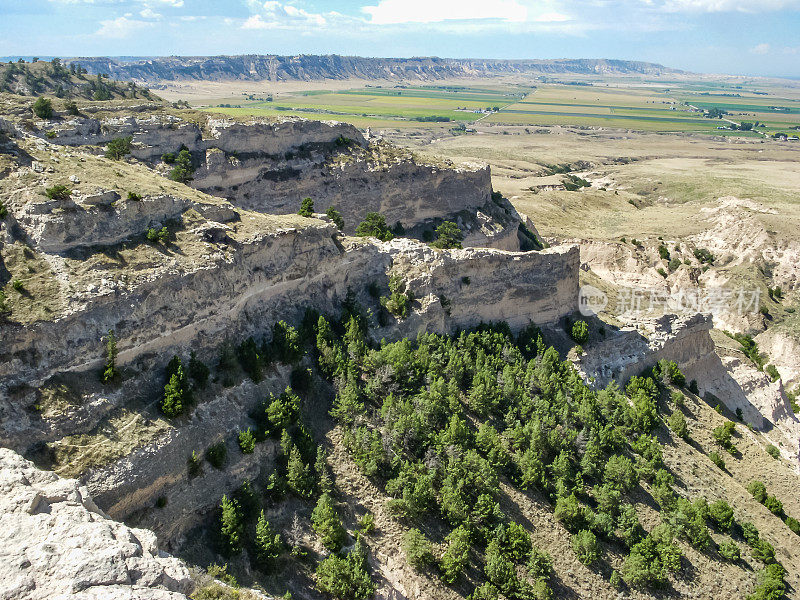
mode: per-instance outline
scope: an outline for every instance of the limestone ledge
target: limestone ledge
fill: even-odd
[[[193,587],[187,568],[182,562],[159,551],[154,533],[143,529],[134,529],[109,519],[94,503],[85,487],[74,480],[61,479],[52,472],[41,471],[9,449],[0,448],[0,570],[0,598],[11,600],[121,599],[134,598],[145,600],[185,600]]]

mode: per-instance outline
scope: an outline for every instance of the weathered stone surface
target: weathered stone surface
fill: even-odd
[[[79,598],[176,600],[186,598],[193,586],[184,563],[157,550],[155,534],[146,530],[133,529],[109,519],[90,498],[87,489],[73,480],[65,480],[50,472],[40,471],[11,450],[0,447],[0,597],[4,600],[22,600]]]

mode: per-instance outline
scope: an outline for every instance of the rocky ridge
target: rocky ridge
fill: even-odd
[[[454,59],[431,57],[399,58],[373,58],[332,55],[321,56],[311,55],[282,56],[268,55],[238,55],[240,56],[184,57],[149,57],[125,59],[109,57],[69,58],[65,62],[78,64],[87,69],[90,74],[104,73],[118,79],[153,82],[179,80],[222,81],[226,80],[279,81],[307,81],[327,79],[345,79],[433,81],[448,78],[530,74],[634,74],[657,75],[680,72],[657,64],[634,61],[597,59],[518,60]]]

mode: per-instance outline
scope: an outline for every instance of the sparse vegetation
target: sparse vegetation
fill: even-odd
[[[72,191],[66,186],[62,184],[57,184],[49,188],[46,188],[45,193],[48,198],[54,200],[67,200],[71,197]]]

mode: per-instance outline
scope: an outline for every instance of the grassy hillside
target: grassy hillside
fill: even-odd
[[[119,82],[102,75],[90,76],[85,70],[73,64],[68,67],[64,66],[57,58],[50,62],[39,61],[32,63],[18,62],[0,63],[0,91],[26,96],[45,95],[53,95],[60,98],[80,98],[99,101],[126,98],[158,99],[146,88],[142,88],[131,82]]]

